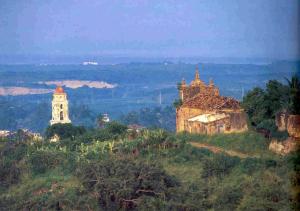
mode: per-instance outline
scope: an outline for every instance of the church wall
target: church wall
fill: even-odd
[[[218,125],[224,125],[222,132],[227,133],[238,132],[242,132],[248,130],[247,123],[247,117],[243,110],[229,110],[217,111],[221,113],[226,113],[229,117],[224,119],[209,123],[204,124],[199,122],[188,122],[188,119],[194,117],[198,115],[212,113],[217,113],[212,111],[207,111],[199,109],[183,107],[179,107],[176,112],[176,132],[180,132],[185,131],[193,133],[211,134],[218,133]]]
[[[187,125],[188,130],[186,131],[193,133],[205,134],[210,135],[218,133],[225,133],[226,131],[226,126],[227,126],[229,122],[229,118],[226,118],[207,123],[203,123],[198,121],[192,122],[188,122],[188,127]]]
[[[202,109],[189,108],[185,107],[181,107],[176,110],[176,130],[177,132],[186,131],[184,130],[188,131],[188,124],[187,119],[198,115],[207,113],[211,113],[212,112],[201,110]]]
[[[242,109],[237,111],[235,110],[228,111],[224,112],[227,113],[229,116],[229,123],[228,127],[230,127],[225,132],[231,133],[232,132],[240,132],[248,130],[247,123],[247,116],[243,110]]]

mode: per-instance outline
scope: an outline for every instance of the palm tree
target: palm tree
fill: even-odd
[[[289,89],[289,96],[290,94],[289,103],[289,111],[293,114],[297,115],[300,114],[300,81],[296,74],[290,79],[292,80],[286,79],[288,83]]]

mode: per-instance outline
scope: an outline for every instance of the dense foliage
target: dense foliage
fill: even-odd
[[[18,141],[14,140],[1,140],[0,145],[0,210],[116,210],[120,209],[129,210],[253,210],[289,210],[297,206],[296,199],[298,192],[292,186],[297,184],[297,173],[299,169],[296,164],[299,158],[293,155],[283,158],[277,156],[268,151],[267,144],[268,140],[257,134],[251,132],[239,134],[207,136],[183,134],[176,135],[162,130],[143,130],[134,137],[127,131],[125,126],[115,122],[100,129],[88,130],[80,135],[75,135],[73,139],[67,137],[58,142],[52,143],[47,140],[35,141],[28,139]],[[214,145],[218,142],[221,148],[233,150],[238,150],[244,153],[248,153],[246,158],[241,158],[194,147],[189,144],[190,139],[200,143],[208,142]]]
[[[138,111],[134,111],[130,112],[127,114],[122,116],[120,119],[124,124],[136,124],[152,128],[162,128],[170,131],[174,131],[175,129],[175,111],[174,107],[168,106],[167,107],[161,108],[162,107],[157,107],[152,109],[148,108],[141,109]]]
[[[49,126],[46,130],[45,136],[49,139],[55,135],[57,135],[62,139],[71,138],[75,138],[74,137],[82,134],[85,132],[85,128],[81,126],[73,126],[73,125],[69,123],[67,124],[63,124],[60,123]]]
[[[266,89],[259,88],[257,87],[247,93],[247,95],[243,98],[242,105],[247,113],[249,117],[250,121],[252,125],[258,128],[263,128],[267,129],[272,132],[275,133],[277,129],[275,125],[275,117],[277,113],[285,111],[291,114],[299,114],[300,110],[300,84],[298,76],[295,75],[289,80],[287,85],[281,83],[275,80],[270,80],[266,85]]]
[[[288,87],[282,84],[277,81],[268,81],[266,90],[259,88],[255,88],[251,91],[247,93],[242,102],[242,104],[246,111],[249,117],[252,124],[256,126],[265,121],[269,119],[275,119],[276,113],[280,111],[287,106],[286,104],[288,101]]]

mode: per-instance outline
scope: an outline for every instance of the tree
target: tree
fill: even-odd
[[[281,111],[282,109],[287,108],[287,104],[289,97],[289,87],[281,83],[276,80],[270,80],[266,85],[266,90],[264,98],[264,105],[266,108],[267,113],[266,113],[268,117],[274,119],[276,114],[277,113]]]
[[[72,124],[68,123],[69,124],[65,124],[57,123],[59,124],[54,124],[48,127],[45,134],[48,139],[52,137],[56,134],[62,139],[68,138],[72,138],[72,137],[84,134],[86,131],[86,129],[82,126],[73,126]]]
[[[265,93],[263,89],[257,87],[247,93],[247,95],[243,98],[242,105],[246,112],[249,116],[250,120],[252,124],[256,125],[264,119],[266,118],[266,108],[264,107]]]
[[[295,75],[291,78],[291,80],[286,79],[288,83],[289,87],[289,111],[293,114],[300,114],[300,82],[299,78]]]
[[[178,182],[175,178],[168,175],[160,167],[153,164],[148,164],[128,159],[118,159],[111,157],[108,159],[103,159],[97,162],[83,163],[76,171],[76,173],[83,185],[88,191],[92,191],[96,195],[100,208],[107,210],[131,209],[135,208],[144,207],[145,197],[150,197],[147,199],[153,199],[152,205],[148,204],[146,207],[153,206],[159,200],[170,200],[170,195],[172,188],[180,186]]]
[[[123,135],[127,130],[127,126],[120,123],[116,121],[111,121],[113,122],[108,123],[105,128],[108,132],[114,135]]]
[[[176,109],[180,107],[183,103],[181,99],[178,99],[174,101],[173,104],[173,105]]]
[[[289,92],[289,87],[275,80],[271,80],[266,84],[266,88],[264,91],[262,88],[256,87],[252,90],[248,92],[246,96],[243,98],[242,105],[248,115],[252,125],[256,126],[264,121],[273,119],[274,121],[276,113],[280,112],[280,111],[288,108],[288,104],[290,96],[293,96]]]

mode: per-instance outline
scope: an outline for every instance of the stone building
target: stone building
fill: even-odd
[[[67,95],[64,91],[64,89],[60,86],[58,86],[55,90],[53,95],[52,106],[52,118],[50,121],[50,123],[51,125],[59,123],[71,123],[71,120],[69,119],[68,104]]]
[[[179,97],[181,101],[181,105],[176,110],[176,131],[179,132],[186,131],[192,133],[209,134],[222,133],[241,132],[247,130],[247,117],[237,100],[229,97],[220,96],[218,87],[215,86],[211,79],[207,86],[202,80],[200,80],[198,67],[196,69],[195,79],[188,86],[184,80],[183,80],[179,86]]]

